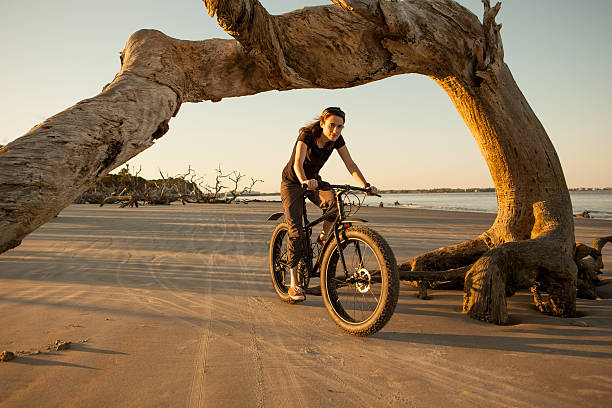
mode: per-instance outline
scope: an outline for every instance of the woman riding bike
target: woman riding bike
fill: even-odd
[[[324,212],[335,207],[335,197],[332,191],[326,191],[316,190],[321,180],[319,172],[335,148],[350,174],[365,188],[371,188],[372,194],[377,194],[377,188],[367,183],[359,168],[352,159],[341,133],[344,127],[345,119],[345,113],[338,107],[328,107],[322,113],[319,119],[300,129],[298,138],[289,161],[282,172],[281,197],[286,221],[289,225],[287,251],[291,282],[288,294],[293,301],[304,301],[305,297],[303,289],[297,285],[297,266],[304,253],[303,237],[300,232],[302,227],[303,186],[307,187],[309,200],[320,207]],[[319,240],[324,241],[332,220],[324,222],[323,228]]]

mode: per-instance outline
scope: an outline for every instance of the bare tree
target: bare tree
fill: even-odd
[[[93,185],[76,199],[75,203],[95,203],[100,205],[120,203],[120,207],[138,207],[139,203],[154,205],[166,205],[179,201],[184,204],[188,203],[233,203],[238,197],[252,192],[254,185],[262,180],[251,179],[250,185],[240,188],[241,180],[246,176],[235,170],[225,175],[220,165],[216,170],[215,186],[205,184],[204,177],[199,177],[189,164],[186,174],[182,173],[172,177],[165,175],[160,171],[161,180],[147,180],[139,176],[141,168],[131,174],[128,163],[118,174],[108,175]],[[234,184],[232,189],[224,192],[225,186],[221,183],[227,179],[231,180]]]
[[[91,183],[151,145],[168,130],[168,123],[183,102],[213,101],[267,91],[306,88],[348,88],[399,74],[416,73],[430,77],[446,91],[473,135],[489,167],[496,188],[499,213],[492,227],[470,241],[418,256],[402,266],[405,270],[442,272],[466,267],[464,309],[471,317],[499,323],[507,322],[506,297],[522,287],[536,286],[537,293],[547,292],[547,296],[536,298],[539,309],[560,316],[574,316],[577,267],[573,258],[574,234],[570,198],[559,159],[546,132],[519,89],[504,59],[499,25],[495,21],[500,5],[493,7],[485,0],[483,21],[452,0],[333,0],[334,5],[305,8],[279,16],[271,16],[257,0],[204,0],[209,11],[235,40],[180,41],[153,30],[140,30],[131,36],[121,56],[122,68],[113,81],[98,96],[83,101],[49,119],[0,150],[0,253],[19,244],[21,239],[65,207]]]
[[[232,203],[237,198],[242,195],[251,193],[253,188],[257,182],[263,181],[262,180],[258,180],[251,178],[251,182],[249,186],[246,186],[239,190],[239,184],[241,180],[246,176],[237,171],[233,171],[232,173],[228,175],[229,180],[233,182],[234,184],[232,188],[228,193],[229,197],[226,200],[227,203]]]
[[[204,188],[208,192],[209,196],[208,201],[213,202],[219,201],[222,190],[227,187],[222,184],[224,180],[230,176],[230,174],[223,174],[222,169],[220,164],[216,170],[215,183],[214,187],[207,184]]]

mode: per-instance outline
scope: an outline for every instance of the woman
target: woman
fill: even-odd
[[[286,221],[289,225],[287,251],[291,280],[289,292],[290,298],[295,301],[303,301],[305,297],[303,290],[297,284],[297,265],[303,254],[304,246],[302,232],[302,221],[303,205],[302,196],[304,192],[303,186],[307,188],[309,200],[319,206],[324,212],[335,205],[335,197],[332,191],[314,191],[318,186],[321,180],[319,172],[330,156],[334,149],[336,149],[350,174],[365,188],[370,187],[373,193],[377,192],[377,188],[367,183],[362,173],[351,157],[341,134],[345,124],[345,113],[338,107],[329,107],[324,110],[318,120],[300,129],[299,135],[290,159],[282,172],[281,195]],[[332,221],[325,221],[319,240],[324,241]]]

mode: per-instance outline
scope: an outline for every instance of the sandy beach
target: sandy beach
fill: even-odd
[[[115,206],[73,205],[24,240],[22,245],[0,256],[0,349],[17,353],[17,359],[0,363],[1,407],[315,407],[322,406],[345,407],[609,407],[612,396],[612,284],[601,287],[601,300],[578,300],[579,318],[554,318],[537,312],[527,291],[508,299],[512,325],[499,326],[473,321],[460,313],[462,292],[431,290],[432,300],[417,300],[414,289],[402,283],[399,303],[393,318],[382,331],[366,339],[344,334],[330,319],[320,297],[309,296],[301,305],[284,304],[274,294],[268,272],[268,239],[275,225],[266,216],[281,209],[279,202],[225,205],[179,205],[122,209]],[[495,215],[485,214],[367,207],[359,212],[391,245],[399,262],[426,251],[473,237],[491,225]],[[576,240],[591,245],[594,238],[612,234],[612,220],[576,219]],[[605,279],[612,279],[612,245],[604,248]],[[52,346],[57,339],[71,342],[71,349],[56,351]]]

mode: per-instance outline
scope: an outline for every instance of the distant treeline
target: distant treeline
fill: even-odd
[[[442,188],[424,189],[392,190],[380,190],[381,194],[406,194],[429,193],[447,193],[486,192],[495,192],[495,188],[490,187],[486,188]]]
[[[599,188],[595,187],[580,187],[576,188],[569,188],[569,191],[608,191],[612,190],[612,187]]]
[[[412,189],[408,190],[404,189],[392,190],[378,190],[382,194],[406,194],[429,193],[454,193],[477,192],[493,192],[496,190],[493,188],[464,188],[466,189],[458,188],[435,188],[433,189]],[[281,194],[276,192],[274,193],[259,193],[259,195],[264,196],[273,196]]]
[[[396,189],[378,190],[382,194],[412,194],[435,193],[454,193],[495,192],[495,187],[488,187],[486,188],[444,188],[422,189]],[[608,191],[612,190],[612,187],[598,188],[592,188],[581,187],[577,188],[569,188],[569,191]],[[264,196],[275,196],[281,194],[277,192],[272,193],[257,193],[257,195]]]

